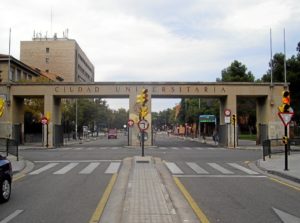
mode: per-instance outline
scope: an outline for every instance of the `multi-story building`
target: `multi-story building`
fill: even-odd
[[[21,41],[20,52],[20,60],[25,63],[38,68],[43,71],[51,73],[58,73],[63,78],[65,82],[94,82],[94,67],[88,58],[75,40],[66,38],[38,38],[34,37],[31,41]]]
[[[51,73],[42,72],[42,71],[36,68],[30,66],[18,60],[12,56],[1,54],[0,55],[0,83],[17,82],[36,82],[40,81],[44,82],[53,81],[57,82],[58,81],[63,81],[63,79],[59,76],[55,74]]]

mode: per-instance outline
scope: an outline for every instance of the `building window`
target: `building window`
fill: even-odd
[[[28,75],[28,80],[32,80],[32,75]]]
[[[48,65],[49,61],[49,58],[45,58],[45,61]]]
[[[17,69],[17,71],[16,80],[14,81],[18,81],[21,80],[21,70]]]
[[[48,46],[46,49],[46,53],[49,53],[50,52],[50,48]]]
[[[44,70],[47,72],[45,73],[49,73],[49,69]]]

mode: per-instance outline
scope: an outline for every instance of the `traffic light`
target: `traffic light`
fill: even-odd
[[[290,92],[286,90],[285,89],[282,93],[282,105],[278,107],[279,111],[285,113],[290,112]]]
[[[137,95],[137,100],[135,101],[143,106],[148,102],[148,89],[143,89],[141,93],[142,94]]]
[[[231,123],[234,125],[236,122],[236,115],[234,113],[232,116]]]
[[[284,145],[288,144],[288,137],[287,136],[283,136],[282,140],[283,144],[286,144]]]
[[[140,109],[140,120],[146,119],[144,118],[147,116],[148,112],[148,107],[144,106],[143,105]]]

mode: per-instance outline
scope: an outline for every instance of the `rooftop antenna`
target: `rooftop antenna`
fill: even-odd
[[[270,64],[271,62],[270,66],[271,64],[271,70],[270,68],[271,74],[271,86],[273,83],[273,61],[272,46],[272,30],[270,27],[270,55],[271,59]]]
[[[52,6],[51,9],[51,23],[50,32],[50,36],[52,36],[52,29],[53,21],[53,17]]]
[[[284,82],[286,86],[287,82],[287,77],[286,74],[287,76],[286,71],[286,49],[285,34],[285,27],[283,31],[284,43]]]
[[[11,80],[11,66],[10,68],[11,60],[11,55],[10,57],[11,53],[11,27],[9,30],[9,51],[8,66],[8,71],[9,83]]]

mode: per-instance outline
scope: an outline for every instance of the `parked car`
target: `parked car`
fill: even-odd
[[[0,203],[6,202],[10,199],[11,191],[12,175],[13,177],[11,162],[4,157],[0,155]]]
[[[117,129],[115,128],[113,129],[109,129],[108,132],[108,139],[117,139]]]

